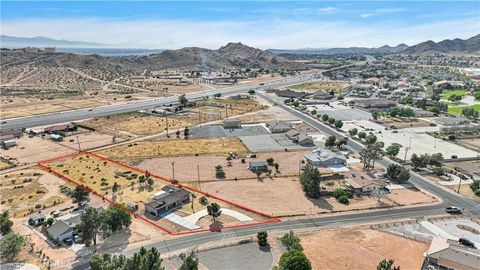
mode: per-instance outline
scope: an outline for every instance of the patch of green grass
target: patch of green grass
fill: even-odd
[[[449,100],[449,98],[453,95],[461,96],[463,97],[467,95],[468,93],[467,91],[463,90],[450,90],[442,93],[441,96],[444,99]]]
[[[469,106],[452,106],[449,104],[448,112],[455,115],[460,115],[463,109],[467,108],[471,108],[475,109],[475,110],[480,112],[480,104],[477,104]]]

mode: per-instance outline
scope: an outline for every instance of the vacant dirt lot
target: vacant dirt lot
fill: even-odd
[[[137,142],[130,144],[123,145],[100,151],[99,154],[118,160],[127,161],[137,161],[150,158],[157,157],[184,156],[201,155],[226,155],[231,152],[236,152],[245,154],[249,151],[239,138],[232,137],[224,137],[220,138],[194,139],[166,139],[155,141],[147,141]]]
[[[67,198],[59,192],[58,186],[63,182],[56,177],[41,170],[35,169],[26,169],[0,175],[0,192],[1,204],[0,209],[10,209],[13,216],[24,216],[44,208],[47,208],[64,202]]]
[[[299,163],[303,158],[303,155],[308,151],[296,151],[292,152],[279,152],[257,153],[257,158],[240,158],[235,159],[231,161],[231,167],[226,159],[227,155],[211,155],[197,156],[175,157],[157,158],[145,160],[138,165],[140,169],[145,170],[168,179],[172,179],[172,162],[175,162],[175,179],[184,182],[188,181],[197,182],[198,178],[197,165],[199,169],[201,181],[208,181],[217,180],[214,166],[221,165],[225,173],[225,179],[256,179],[257,175],[248,169],[249,162],[263,160],[272,157],[279,165],[279,169],[278,173],[273,166],[269,167],[272,171],[271,177],[280,176],[298,175]],[[242,159],[246,162],[242,164]]]
[[[297,119],[289,113],[279,107],[273,106],[267,101],[261,98],[257,97],[256,96],[256,100],[263,106],[268,106],[268,108],[258,111],[246,113],[241,115],[237,117],[244,123],[255,123],[268,121],[273,120],[278,120],[291,121]]]
[[[474,200],[480,201],[480,197],[475,195],[475,194],[470,187],[470,185],[468,184],[463,184],[461,185],[460,186],[460,194],[466,197],[470,198]],[[447,187],[457,192],[458,188],[458,185],[449,185]]]
[[[477,139],[465,139],[457,140],[457,143],[471,149],[476,149],[478,152],[480,149],[480,138],[475,138]]]
[[[365,197],[352,199],[348,205],[339,204],[336,199],[332,197],[324,197],[315,200],[306,198],[301,188],[298,178],[292,178],[286,177],[272,180],[268,178],[263,179],[263,181],[253,180],[225,181],[202,183],[201,186],[202,191],[221,197],[268,214],[279,216],[290,215],[310,215],[335,211],[346,211],[356,209],[364,209],[390,205],[394,205],[390,202],[383,199],[379,203],[376,198]]]
[[[409,205],[425,203],[429,203],[437,201],[437,199],[429,195],[422,192],[422,191],[411,189],[394,189],[391,193],[386,196],[389,199],[400,205]]]
[[[48,100],[38,101],[26,99],[22,99],[12,98],[12,102],[2,102],[2,114],[1,118],[4,119],[19,117],[24,116],[62,111],[83,108],[103,106],[108,104],[105,100],[99,101],[96,99],[83,99],[79,100],[75,99],[71,99],[66,102],[63,100]]]
[[[166,131],[167,121],[169,129],[182,129],[192,125],[189,121],[180,116],[169,116],[168,120],[164,117],[144,114],[140,113],[127,113],[123,114],[120,114],[97,118],[82,122],[82,125],[89,126],[102,133],[114,135],[121,137],[128,136],[134,137],[142,135],[144,136],[162,133]]]
[[[384,119],[380,119],[376,121],[385,127],[390,128],[393,126],[398,129],[414,127],[428,127],[430,123],[426,121],[421,119],[411,118],[388,118]]]
[[[319,91],[328,92],[333,91],[337,93],[341,93],[345,91],[348,86],[349,88],[350,84],[349,83],[341,82],[333,82],[318,81],[314,82],[311,82],[303,83],[291,86],[290,87],[290,88],[307,92],[315,92]]]
[[[17,140],[17,146],[11,148],[7,150],[0,149],[0,154],[3,158],[8,159],[15,163],[19,165],[29,164],[48,159],[56,157],[70,154],[76,151],[69,148],[54,142],[47,138],[43,139],[39,137],[30,138],[26,136],[24,136]]]
[[[81,151],[83,151],[111,144],[113,143],[113,136],[96,132],[89,132],[80,134],[69,136],[64,137],[63,141],[58,143],[72,149],[78,151],[79,143]],[[117,138],[116,142],[120,141]]]
[[[407,239],[388,233],[367,229],[348,228],[344,229],[321,231],[311,234],[299,235],[305,253],[312,263],[312,269],[375,269],[379,262],[384,259],[393,259],[396,266],[400,266],[401,269],[420,269],[424,260],[423,253],[429,249],[427,244]]]

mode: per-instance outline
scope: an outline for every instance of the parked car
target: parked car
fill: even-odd
[[[67,238],[62,241],[68,246],[72,245],[73,244],[73,240],[69,238]]]
[[[452,155],[451,158],[453,159],[457,159],[459,157],[456,155]]]
[[[457,241],[461,244],[468,247],[472,248],[476,248],[474,243],[471,241],[465,238],[461,238]]]
[[[446,208],[446,212],[449,213],[454,214],[458,214],[462,213],[462,210],[459,208],[454,206],[450,206]]]

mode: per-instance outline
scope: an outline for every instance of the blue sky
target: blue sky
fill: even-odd
[[[197,1],[193,2],[127,1],[85,2],[63,1],[46,2],[6,1],[1,0],[1,23],[0,30],[2,34],[20,36],[45,36],[60,39],[91,41],[109,44],[121,47],[154,48],[178,48],[186,46],[197,46],[211,48],[216,48],[230,41],[237,41],[260,48],[286,48],[368,46],[396,45],[402,42],[410,45],[430,39],[438,41],[448,38],[466,38],[480,33],[480,1],[463,2],[437,1],[375,1],[371,2],[349,1],[328,2],[324,1],[300,2],[275,1],[223,2],[213,2]]]

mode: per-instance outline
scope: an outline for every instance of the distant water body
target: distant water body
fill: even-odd
[[[160,53],[165,50],[159,49],[134,49],[112,48],[56,48],[57,53],[58,52],[72,53],[74,54],[87,55],[98,54],[98,55],[115,57],[122,56],[143,56],[158,53]]]

